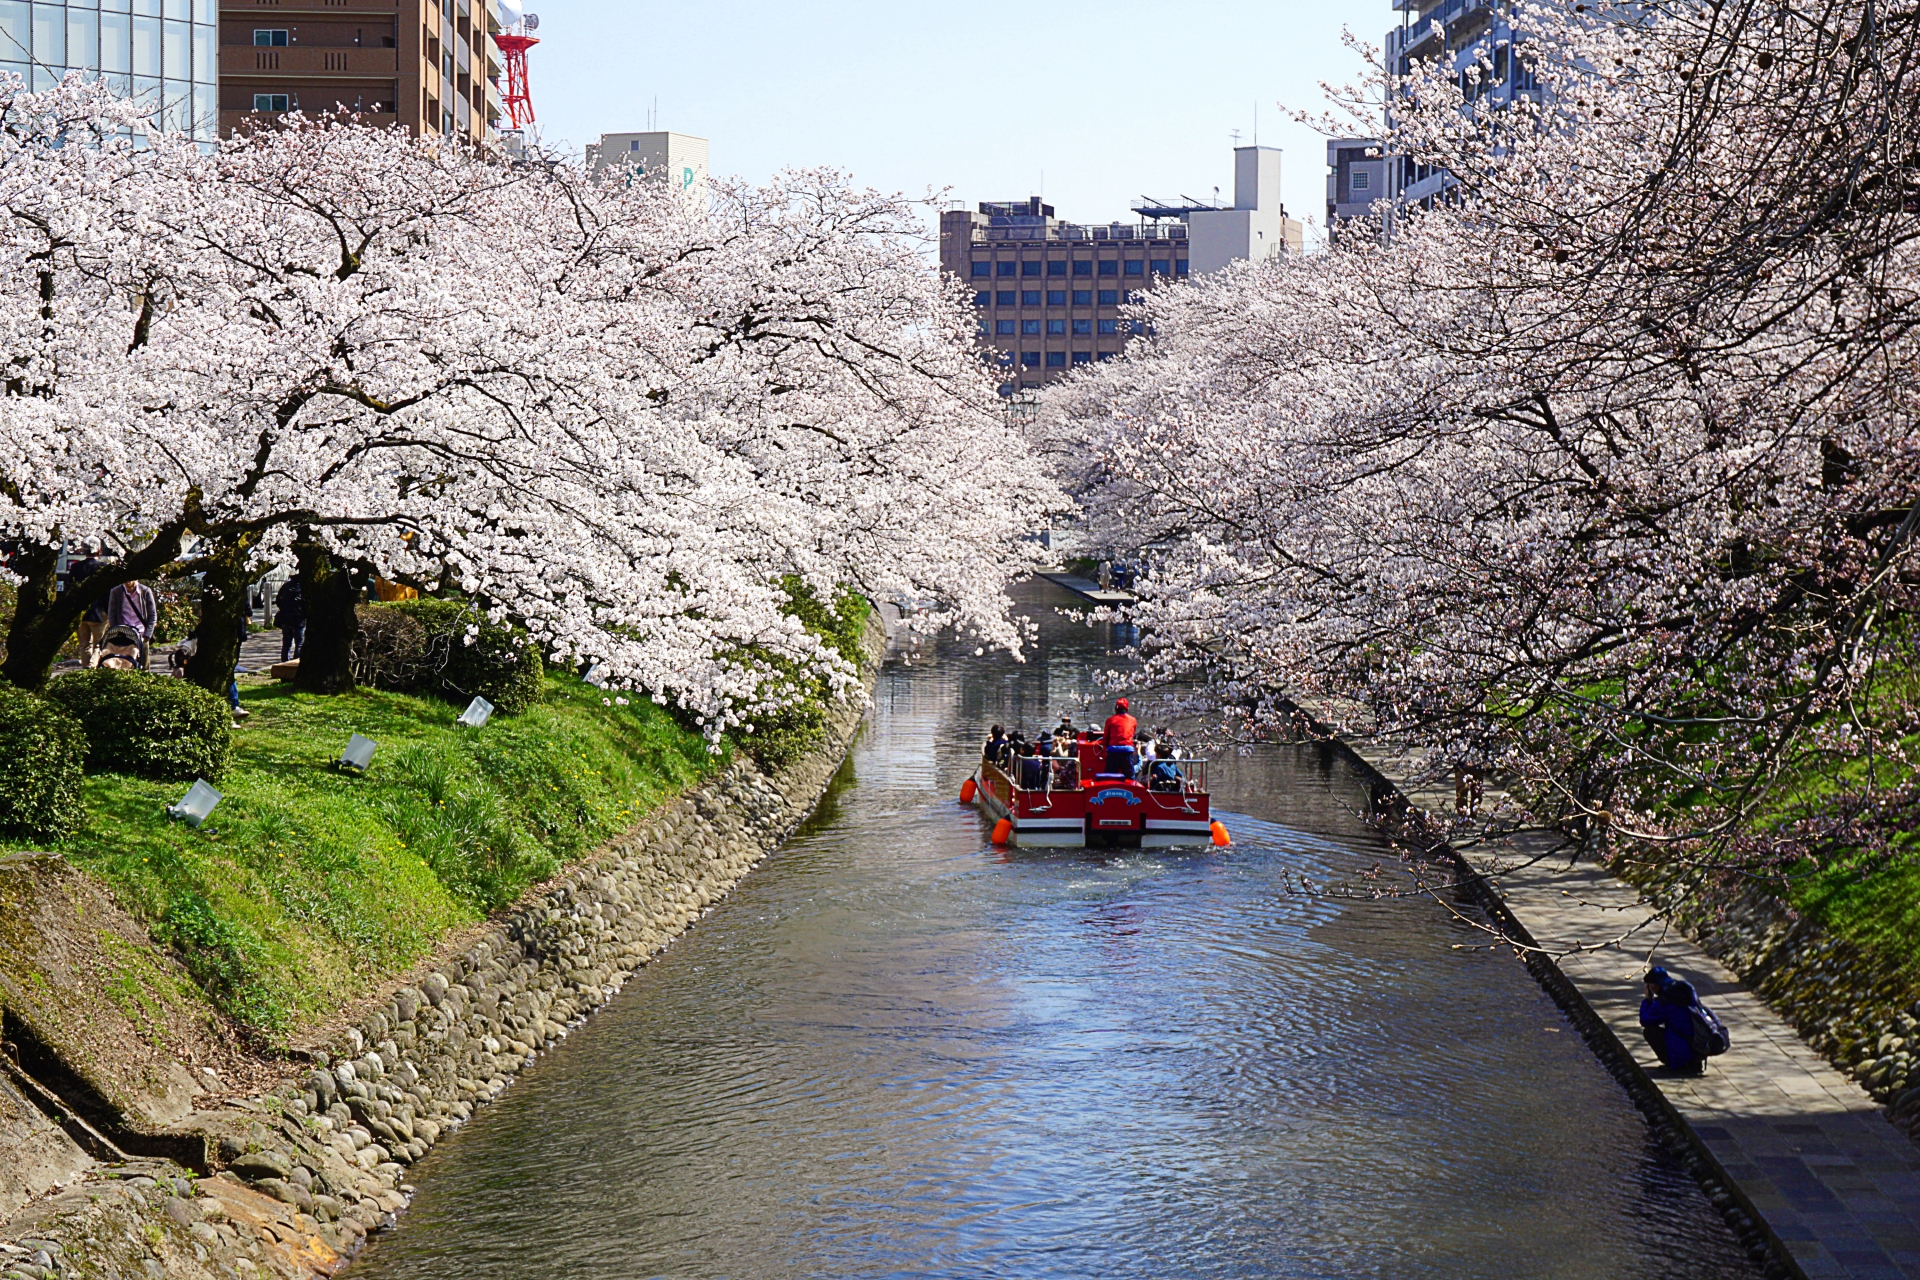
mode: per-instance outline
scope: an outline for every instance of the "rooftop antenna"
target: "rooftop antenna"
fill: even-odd
[[[1230,131],[1231,137],[1236,148],[1238,148],[1242,134],[1241,129],[1235,128]]]
[[[1253,142],[1256,147],[1258,146],[1258,103],[1256,99],[1253,110],[1254,111],[1253,120]]]

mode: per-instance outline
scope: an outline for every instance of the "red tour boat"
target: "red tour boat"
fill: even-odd
[[[1107,749],[1101,734],[1081,732],[1072,757],[1012,757],[1004,767],[986,760],[962,788],[961,801],[981,804],[996,820],[993,843],[1029,847],[1129,846],[1156,847],[1229,842],[1225,827],[1211,819],[1205,760],[1167,759],[1148,762],[1139,776],[1105,772]]]

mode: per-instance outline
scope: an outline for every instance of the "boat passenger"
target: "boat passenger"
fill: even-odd
[[[1037,746],[1028,746],[1018,761],[1020,784],[1021,789],[1031,791],[1047,790],[1049,765]]]
[[[1148,730],[1139,738],[1137,745],[1139,760],[1138,777],[1142,780],[1148,779],[1151,775],[1153,765],[1157,758],[1157,741],[1152,731]]]
[[[1008,740],[1002,725],[994,724],[991,729],[990,736],[983,750],[983,762],[998,765],[1002,763]]]
[[[1115,714],[1105,722],[1106,772],[1120,773],[1130,778],[1134,775],[1136,759],[1135,736],[1138,722],[1128,711],[1128,700],[1121,698],[1115,702]]]

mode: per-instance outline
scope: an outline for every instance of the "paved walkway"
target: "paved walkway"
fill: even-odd
[[[1920,1148],[1893,1127],[1863,1090],[1810,1049],[1782,1019],[1677,930],[1667,930],[1633,887],[1591,865],[1570,863],[1563,854],[1521,869],[1515,865],[1549,847],[1545,840],[1467,859],[1489,875],[1506,908],[1540,948],[1557,957],[1557,968],[1719,1166],[1722,1178],[1810,1280],[1920,1280]],[[1638,1003],[1648,956],[1691,980],[1727,1026],[1732,1046],[1701,1078],[1674,1077],[1660,1067],[1638,1028]],[[1362,747],[1357,753],[1391,782],[1405,776],[1403,759],[1393,751]],[[1452,810],[1452,789],[1408,789],[1408,800],[1434,813]]]

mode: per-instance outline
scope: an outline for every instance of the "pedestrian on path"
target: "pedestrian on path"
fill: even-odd
[[[142,582],[136,580],[113,587],[106,597],[106,622],[108,629],[124,628],[138,635],[140,643],[138,667],[143,670],[149,667],[151,645],[157,625],[158,615],[157,599],[153,591]]]
[[[90,669],[98,664],[107,627],[106,596],[103,594],[91,600],[77,628],[81,662]],[[103,544],[98,537],[89,537],[83,541],[83,557],[71,563],[69,568],[68,587],[85,579],[101,567]]]
[[[1692,985],[1669,974],[1663,967],[1650,968],[1645,978],[1640,1020],[1643,1032],[1662,1065],[1681,1075],[1700,1075],[1705,1071],[1705,1055],[1696,1045],[1694,1013],[1699,1003]]]
[[[304,643],[304,632],[307,621],[300,580],[296,575],[282,585],[275,598],[276,619],[282,632],[282,663],[299,657]]]

